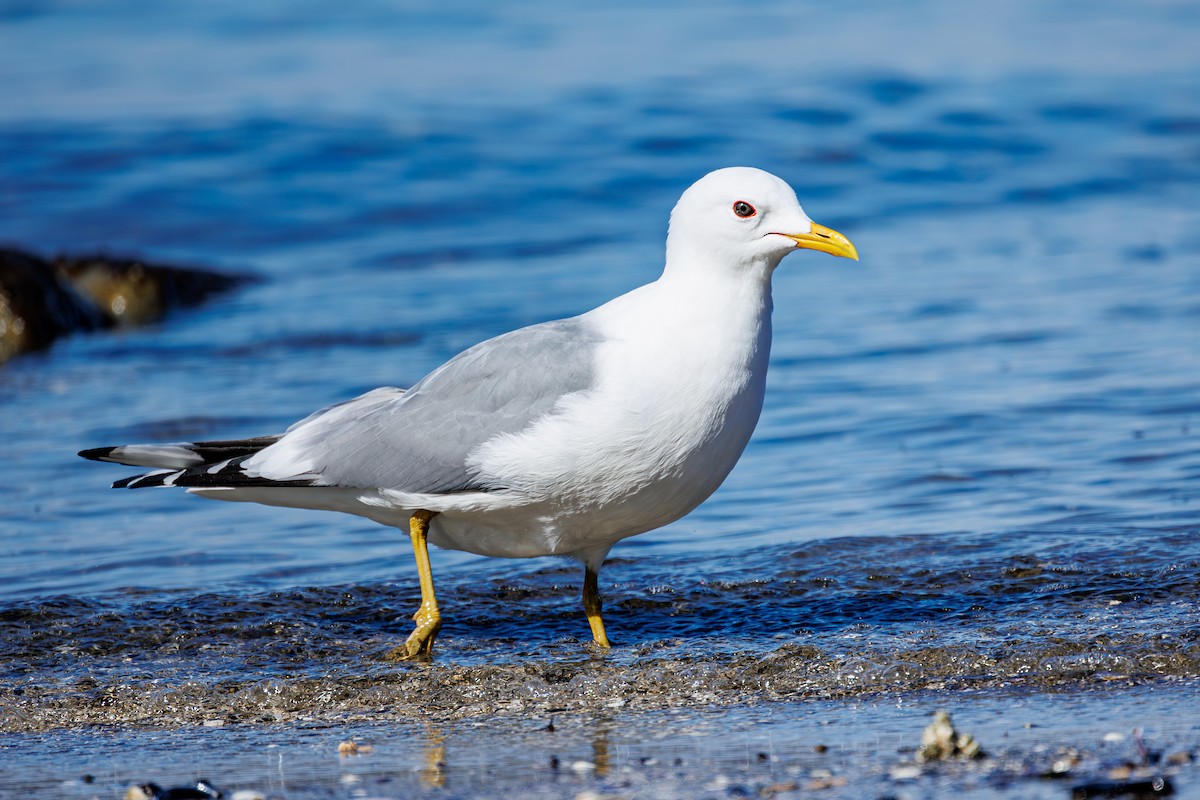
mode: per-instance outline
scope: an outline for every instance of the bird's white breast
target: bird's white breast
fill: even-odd
[[[485,479],[520,493],[543,507],[539,519],[544,539],[555,552],[573,552],[606,545],[678,519],[712,494],[737,462],[757,422],[762,405],[770,340],[770,288],[740,282],[689,287],[687,292],[660,280],[613,301],[588,315],[604,336],[596,355],[597,386],[567,398],[558,410],[523,433],[493,440],[476,454],[476,465]]]

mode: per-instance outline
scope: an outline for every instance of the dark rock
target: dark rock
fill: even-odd
[[[88,298],[99,311],[117,325],[138,325],[158,320],[173,308],[195,305],[216,294],[228,291],[248,282],[249,278],[197,269],[152,264],[137,260],[116,259],[99,255],[84,257],[57,256],[54,265],[79,293]]]
[[[1090,800],[1094,798],[1126,798],[1131,800],[1171,796],[1174,792],[1173,786],[1166,777],[1155,777],[1143,780],[1119,781],[1103,781],[1079,785],[1072,788],[1071,793],[1072,800]]]
[[[111,321],[68,285],[62,283],[49,263],[39,257],[13,249],[0,248],[0,364],[19,353],[30,352],[45,348],[58,337],[74,331],[89,331],[111,325]]]
[[[200,269],[150,264],[139,260],[115,259],[100,255],[84,257],[58,256],[52,262],[18,249],[0,248],[0,364],[16,355],[45,348],[61,336],[78,331],[91,331],[108,327],[142,324],[158,320],[174,308],[190,306],[254,280],[248,276],[219,273]]]
[[[126,797],[148,800],[219,800],[224,796],[222,792],[206,780],[200,779],[193,785],[169,788],[165,788],[153,782],[140,785],[127,792]]]

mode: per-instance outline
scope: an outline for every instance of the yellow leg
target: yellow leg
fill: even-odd
[[[607,637],[601,613],[602,603],[598,588],[598,573],[586,566],[583,593],[583,602],[585,610],[593,635],[595,643],[604,648],[610,648],[611,645]]]
[[[428,659],[431,655],[434,642],[441,626],[441,618],[436,599],[427,542],[429,520],[437,513],[419,509],[410,517],[410,535],[417,565],[421,594],[421,604],[413,618],[416,622],[416,627],[403,645],[395,648],[386,655],[387,660]]]

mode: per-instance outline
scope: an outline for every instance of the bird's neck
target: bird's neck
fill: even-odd
[[[721,252],[701,252],[677,247],[668,250],[668,257],[663,273],[657,282],[660,288],[673,298],[675,303],[686,305],[690,311],[701,314],[715,314],[733,321],[739,319],[757,327],[755,320],[769,319],[772,307],[771,298],[771,277],[780,260],[764,258],[738,261]]]
[[[740,274],[727,270],[673,269],[667,268],[657,282],[645,287],[646,312],[638,315],[642,346],[653,349],[670,347],[676,355],[670,356],[689,363],[694,361],[698,369],[707,369],[716,364],[735,372],[747,369],[753,372],[765,371],[771,340],[771,287],[769,270]]]
[[[760,283],[769,294],[771,276],[783,258],[781,254],[756,254],[748,257],[743,248],[723,248],[719,245],[702,246],[693,240],[668,237],[666,263],[662,278],[672,280],[718,282],[725,280]]]
[[[620,339],[641,342],[640,346],[654,348],[668,344],[701,351],[727,352],[732,359],[752,357],[749,353],[737,354],[729,351],[748,346],[750,352],[769,350],[771,334],[771,264],[743,264],[739,270],[731,268],[728,261],[714,260],[710,254],[696,254],[685,261],[674,254],[657,280],[618,298],[593,311],[590,316],[604,327],[607,335]]]

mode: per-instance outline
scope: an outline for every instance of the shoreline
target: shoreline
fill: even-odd
[[[1188,654],[1147,648],[1135,652],[1134,643],[1111,640],[1103,652],[1092,643],[1057,640],[1036,651],[1028,641],[1020,652],[1001,659],[984,647],[938,646],[889,651],[864,647],[852,652],[788,643],[769,651],[705,652],[694,643],[685,649],[669,642],[620,653],[590,655],[576,642],[552,644],[535,657],[515,651],[507,663],[488,663],[478,653],[468,665],[451,661],[395,665],[351,651],[293,664],[252,664],[232,653],[209,653],[207,658],[161,657],[140,664],[126,657],[123,663],[85,657],[76,676],[41,666],[25,680],[17,679],[0,689],[0,733],[36,733],[90,726],[153,727],[313,723],[402,722],[417,719],[446,723],[497,718],[527,719],[608,708],[639,712],[795,702],[834,702],[935,692],[951,697],[991,693],[1053,693],[1200,685],[1200,678]]]
[[[385,718],[314,719],[265,724],[89,727],[0,735],[5,764],[0,791],[14,796],[58,785],[63,796],[119,797],[127,787],[151,781],[170,787],[203,778],[226,792],[265,797],[445,796],[447,788],[454,797],[707,797],[870,796],[1068,797],[1075,788],[1164,777],[1179,797],[1198,796],[1195,759],[1200,753],[1200,698],[1195,680],[1139,684],[1106,683],[1047,692],[1015,687],[988,690],[895,692],[850,698],[747,702],[648,710],[604,706],[450,721]],[[959,730],[973,735],[983,747],[985,757],[919,763],[915,757],[924,727],[937,709],[949,710]]]

